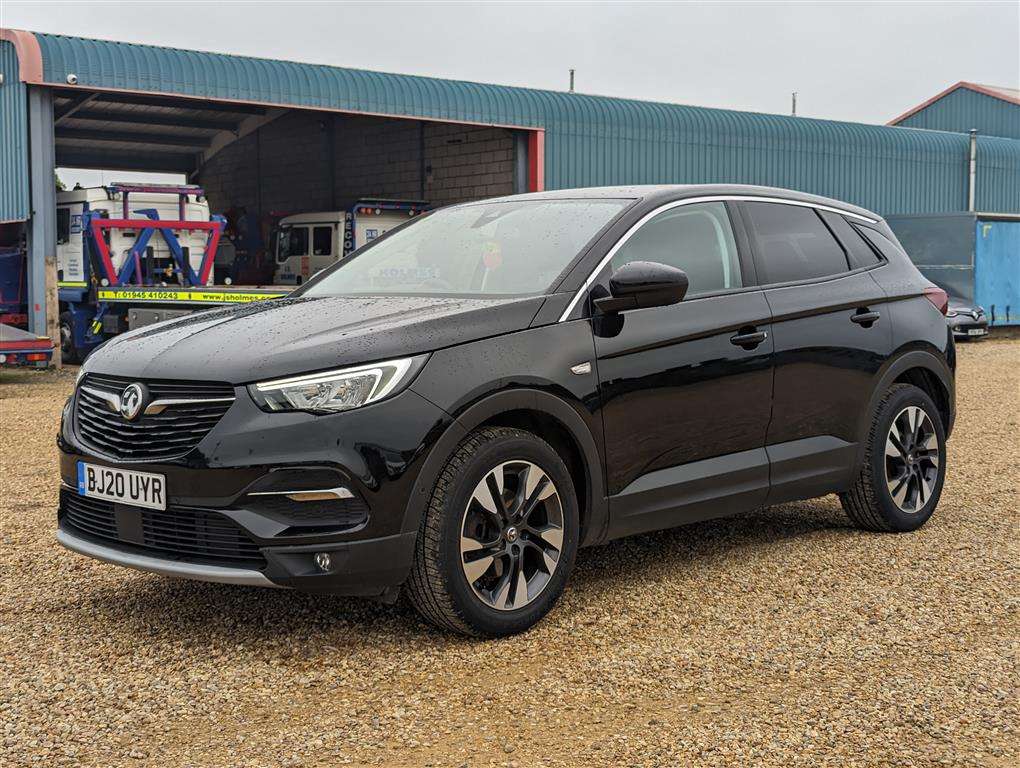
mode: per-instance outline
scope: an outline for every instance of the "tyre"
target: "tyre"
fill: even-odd
[[[496,637],[522,632],[540,620],[558,600],[573,566],[579,537],[578,508],[572,480],[564,463],[548,443],[533,434],[515,428],[494,427],[475,430],[460,445],[442,470],[419,528],[415,562],[406,588],[411,601],[425,618],[436,625],[470,635]]]
[[[68,364],[77,364],[81,362],[73,341],[73,318],[71,312],[64,312],[60,314],[60,345],[62,361]]]
[[[930,397],[914,385],[898,384],[891,387],[882,398],[874,415],[867,441],[865,462],[849,492],[839,495],[843,508],[856,525],[866,530],[902,532],[916,530],[931,517],[939,501],[946,471],[945,431],[938,410]]]

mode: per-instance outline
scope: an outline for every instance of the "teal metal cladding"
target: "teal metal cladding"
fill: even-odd
[[[3,81],[0,85],[0,222],[28,220],[30,214],[29,195],[27,118],[27,88],[19,78],[19,62],[13,45],[8,42],[0,42],[0,71],[3,75]]]
[[[899,126],[966,133],[976,128],[982,136],[994,136],[1020,139],[1020,105],[963,87],[959,87],[898,122]]]
[[[42,34],[37,34],[47,83],[65,85],[68,74],[76,74],[79,86],[170,93],[200,97],[477,123],[545,128],[545,183],[548,189],[611,184],[729,182],[774,185],[835,197],[884,213],[947,212],[966,208],[968,139],[965,135],[713,109],[392,74]],[[979,156],[979,204],[990,210],[1020,213],[1020,141],[1013,140]]]

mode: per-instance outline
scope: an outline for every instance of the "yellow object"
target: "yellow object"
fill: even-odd
[[[200,303],[217,304],[244,303],[266,299],[279,298],[287,295],[287,291],[204,290],[142,288],[124,289],[118,288],[98,289],[97,297],[100,302],[152,302],[175,303]]]

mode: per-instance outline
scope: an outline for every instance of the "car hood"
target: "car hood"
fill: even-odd
[[[982,313],[983,309],[976,304],[962,300],[955,300],[951,297],[948,302],[948,310],[961,313],[970,314],[974,312]]]
[[[545,297],[494,299],[424,297],[402,297],[303,297],[278,299],[196,313],[119,335],[97,350],[86,363],[86,371],[137,378],[224,381],[237,384],[422,353],[529,327]]]

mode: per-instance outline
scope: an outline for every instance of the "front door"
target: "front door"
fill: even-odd
[[[611,511],[610,538],[752,509],[765,501],[768,484],[768,463],[764,448],[772,388],[770,314],[763,292],[753,287],[749,265],[740,258],[727,204],[713,202],[678,205],[654,216],[619,246],[605,275],[631,261],[655,261],[675,266],[686,271],[691,283],[685,300],[672,306],[630,311],[593,321],[606,447],[606,472]]]

